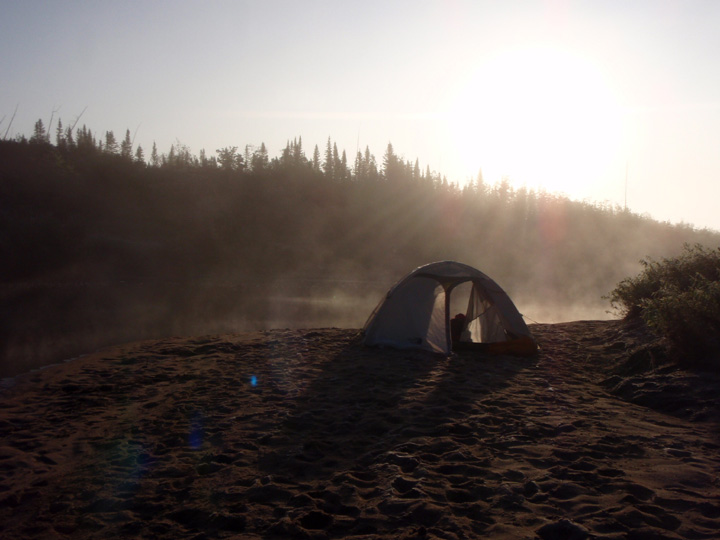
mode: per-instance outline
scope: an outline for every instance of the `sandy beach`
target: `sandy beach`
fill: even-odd
[[[643,329],[616,321],[583,321],[530,327],[542,348],[535,358],[488,357],[464,354],[445,359],[420,353],[364,348],[355,329],[291,330],[145,341],[112,348],[18,377],[0,391],[0,537],[9,539],[50,538],[356,538],[533,539],[581,540],[586,538],[635,540],[720,538],[720,376],[678,368],[662,356]]]

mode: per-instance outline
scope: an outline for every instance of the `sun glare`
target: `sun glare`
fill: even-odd
[[[486,182],[493,182],[507,176],[513,185],[564,193],[575,198],[585,198],[614,173],[623,159],[621,155],[624,132],[621,108],[600,72],[583,59],[561,51],[537,48],[508,52],[479,64],[454,93],[448,108],[448,126],[456,157],[464,170],[482,170]]]

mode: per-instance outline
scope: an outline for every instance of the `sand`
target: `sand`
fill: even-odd
[[[342,329],[292,330],[141,342],[109,349],[17,378],[13,386],[0,391],[0,538],[357,538],[630,539],[720,539],[720,432],[718,422],[718,379],[715,375],[682,370],[666,361],[641,329],[625,327],[620,321],[584,321],[531,327],[542,348],[538,357],[528,359],[459,355],[446,360],[420,353],[363,348],[355,331]]]

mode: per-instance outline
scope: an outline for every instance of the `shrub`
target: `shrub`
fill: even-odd
[[[673,346],[693,360],[698,360],[720,350],[720,249],[709,250],[700,245],[691,246],[685,245],[684,252],[677,257],[656,261],[649,258],[641,262],[645,268],[639,276],[622,280],[609,296],[612,305],[627,318],[641,317],[657,334],[666,338]]]

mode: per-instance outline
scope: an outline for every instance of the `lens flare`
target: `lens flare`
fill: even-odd
[[[199,449],[202,445],[204,436],[203,415],[199,411],[194,414],[191,422],[190,431],[188,438],[188,442],[190,447],[195,450]]]

